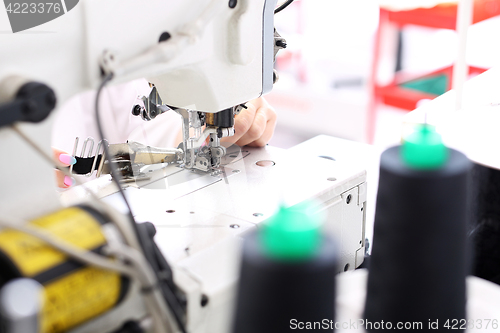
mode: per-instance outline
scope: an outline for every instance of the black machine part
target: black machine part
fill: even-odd
[[[13,100],[3,104],[0,104],[0,127],[12,125],[17,122],[28,122],[37,123],[42,121],[47,118],[50,113],[55,107],[57,99],[53,90],[45,84],[37,82],[28,82],[21,86]]]
[[[144,329],[140,326],[140,324],[134,321],[128,321],[118,330],[112,333],[145,333]]]
[[[211,126],[223,128],[229,128],[234,126],[234,113],[233,108],[230,108],[223,110],[216,113],[206,113],[205,116],[206,125]]]

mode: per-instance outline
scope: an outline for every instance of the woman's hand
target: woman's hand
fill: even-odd
[[[58,166],[62,167],[66,167],[72,165],[76,163],[76,159],[72,156],[61,150],[52,147],[55,160],[59,161]],[[73,178],[64,175],[61,171],[56,169],[55,171],[57,187],[62,188],[68,188],[72,186],[75,182]]]
[[[235,143],[240,146],[246,145],[256,147],[260,147],[264,146],[269,142],[273,135],[277,118],[274,110],[263,97],[261,97],[246,103],[247,109],[243,109],[239,114],[235,116],[235,135],[231,137],[227,137],[220,140],[223,142]]]

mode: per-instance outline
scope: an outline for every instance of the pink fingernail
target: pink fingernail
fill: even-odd
[[[59,156],[59,160],[63,163],[69,165],[74,165],[76,162],[76,158],[70,155],[66,154],[60,154]]]
[[[72,177],[65,176],[64,179],[64,184],[69,187],[73,185],[74,185],[75,181]]]

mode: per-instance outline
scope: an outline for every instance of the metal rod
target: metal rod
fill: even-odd
[[[458,5],[457,22],[456,29],[458,33],[459,40],[458,47],[458,55],[453,70],[453,78],[452,87],[455,92],[456,103],[455,107],[457,111],[462,108],[463,96],[463,87],[468,76],[469,68],[466,62],[466,52],[468,28],[472,24],[473,16],[474,0],[460,0]]]
[[[72,156],[75,157],[76,157],[76,153],[79,141],[79,137],[76,137],[74,146]],[[69,173],[72,174],[73,168],[73,164],[71,164],[69,169]]]

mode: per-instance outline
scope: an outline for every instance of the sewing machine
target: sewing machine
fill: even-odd
[[[15,162],[2,164],[1,216],[10,221],[36,220],[35,225],[47,227],[47,221],[77,224],[76,217],[89,223],[88,228],[110,220],[101,230],[99,256],[113,255],[122,278],[99,271],[99,284],[88,277],[88,285],[82,284],[78,288],[96,291],[80,297],[86,300],[99,300],[98,294],[115,291],[108,299],[117,300],[102,308],[90,301],[83,306],[82,316],[73,320],[74,314],[53,312],[44,319],[43,330],[53,332],[125,332],[132,325],[151,332],[177,332],[182,325],[190,332],[229,332],[239,260],[240,237],[271,217],[280,205],[289,206],[313,200],[316,212],[325,218],[325,232],[337,238],[341,246],[339,271],[353,270],[363,262],[365,251],[366,175],[363,166],[349,161],[349,154],[356,154],[354,145],[347,152],[342,141],[319,138],[290,150],[223,146],[219,139],[234,134],[234,117],[248,101],[270,91],[276,78],[273,67],[276,52],[287,44],[274,30],[273,18],[276,1],[258,0],[221,1],[217,0],[183,1],[85,0],[44,25],[22,33],[0,35],[0,45],[9,45],[0,52],[0,118],[5,120],[0,131],[0,156],[15,156]],[[144,77],[152,84],[150,94],[133,107],[134,114],[150,122],[163,112],[177,112],[182,120],[184,142],[178,147],[159,147],[155,149],[134,142],[109,147],[107,168],[127,154],[130,168],[121,184],[135,220],[152,222],[157,231],[145,224],[134,231],[126,217],[130,211],[109,174],[59,195],[53,188],[53,165],[30,145],[30,139],[46,154],[51,155],[50,132],[55,115],[48,115],[54,107],[80,91],[97,88],[108,80],[113,84]],[[35,318],[49,310],[35,306],[35,310],[21,318],[9,312],[15,301],[5,289],[2,313],[12,332],[27,332],[37,325]],[[106,170],[105,158],[95,155],[89,172]],[[338,155],[316,153],[317,148],[337,146]],[[49,284],[62,277],[42,280],[39,273],[21,274]],[[91,205],[84,212],[60,209],[64,206]],[[144,282],[137,270],[156,274],[156,279]],[[76,216],[74,221],[59,216],[38,220],[54,212]],[[134,275],[122,262],[134,262]],[[79,242],[77,233],[71,238],[62,238],[75,244]],[[75,301],[63,296],[53,302]],[[86,262],[88,255],[82,254],[78,262]],[[81,245],[86,251],[94,251],[94,247]],[[161,294],[157,289],[156,280],[161,282]],[[158,244],[161,254],[150,244]],[[15,128],[8,127],[18,120]]]

